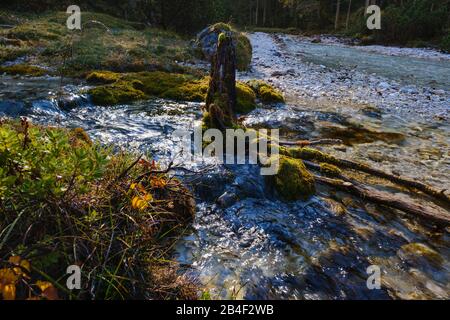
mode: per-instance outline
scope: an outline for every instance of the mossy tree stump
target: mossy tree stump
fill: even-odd
[[[206,125],[210,128],[217,128],[223,130],[232,127],[236,124],[236,117],[235,112],[237,104],[236,81],[236,50],[231,32],[224,32],[219,35],[217,51],[213,58],[211,66],[209,87],[206,100],[206,112],[204,120]]]

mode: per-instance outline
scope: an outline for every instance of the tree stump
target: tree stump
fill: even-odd
[[[224,32],[219,35],[217,51],[213,57],[211,66],[209,87],[206,100],[206,113],[204,119],[206,125],[210,128],[216,128],[222,130],[232,127],[236,124],[236,120],[235,111],[237,102],[236,83],[236,49],[231,32]]]

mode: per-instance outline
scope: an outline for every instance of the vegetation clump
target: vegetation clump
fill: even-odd
[[[94,103],[100,105],[112,105],[122,103],[127,103],[146,98],[151,96],[182,101],[190,101],[201,102],[205,100],[208,89],[209,77],[198,78],[189,74],[171,73],[159,71],[148,72],[128,73],[122,74],[105,71],[103,72],[93,72],[87,75],[86,79],[92,83],[104,83],[104,85],[89,89],[88,92],[92,97]],[[242,82],[236,82],[237,98],[237,113],[246,113],[256,108],[256,96],[251,87]]]
[[[322,152],[316,149],[308,147],[304,147],[300,148],[294,148],[284,149],[286,153],[290,156],[294,158],[306,160],[313,160],[318,162],[322,162],[331,164],[338,165],[340,164],[339,160],[332,156]]]
[[[248,85],[252,87],[252,88],[255,92],[256,93],[259,100],[264,103],[283,103],[286,101],[285,100],[281,92],[280,92],[272,86],[263,81],[259,80],[252,80],[248,82]]]
[[[94,144],[82,129],[69,130],[56,128],[35,126],[25,120],[19,122],[2,122],[0,126],[0,195],[2,210],[0,217],[0,254],[5,260],[0,261],[0,299],[24,299],[32,296],[38,299],[68,298],[73,299],[196,299],[195,284],[175,271],[174,265],[164,263],[166,253],[178,236],[177,231],[192,219],[195,211],[195,204],[189,191],[178,181],[161,172],[156,163],[126,152],[113,153],[111,149]],[[66,286],[66,268],[71,265],[79,265],[82,269],[81,290],[69,291]],[[154,266],[171,277],[158,277]],[[175,288],[166,294],[168,286]],[[12,263],[21,267],[11,267]]]
[[[289,158],[281,155],[280,160],[278,173],[274,176],[269,178],[271,184],[282,198],[288,201],[305,200],[307,199],[315,193],[315,182],[314,177],[306,168],[302,161],[298,159]]]
[[[23,64],[14,64],[16,65],[6,66],[0,66],[0,73],[5,73],[13,75],[21,75],[37,77],[40,76],[44,75],[48,72],[46,70],[36,66],[34,66]]]
[[[86,78],[86,79],[89,83],[102,84],[110,84],[115,82],[119,80],[120,78],[120,74],[114,72],[108,71],[94,71],[96,72],[91,72]]]
[[[109,85],[105,85],[93,88],[88,91],[92,98],[93,103],[101,106],[123,104],[133,101],[141,100],[146,98],[145,93],[138,89],[136,89],[137,86],[141,87],[142,83],[136,82],[119,81]]]
[[[320,172],[328,176],[335,177],[337,177],[341,175],[342,171],[336,166],[331,164],[325,163],[320,163]]]
[[[241,82],[237,82],[236,85],[237,101],[235,113],[236,112],[241,114],[245,114],[255,109],[256,107],[256,95],[255,93],[250,86],[246,84]]]
[[[135,72],[148,70],[183,71],[188,68],[180,66],[176,61],[187,61],[193,57],[188,41],[173,32],[154,28],[144,28],[131,22],[102,13],[86,12],[82,11],[83,32],[67,32],[66,24],[67,16],[66,12],[53,12],[43,13],[38,16],[20,13],[13,13],[20,21],[11,29],[0,29],[0,39],[4,38],[10,41],[18,41],[21,46],[0,45],[0,62],[10,61],[25,55],[32,54],[38,64],[50,67],[55,67],[63,71],[66,76],[77,77],[81,76],[88,70],[106,70],[122,72]],[[97,24],[89,23],[96,20]],[[97,25],[105,26],[99,29]]]

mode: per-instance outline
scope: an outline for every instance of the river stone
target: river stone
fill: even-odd
[[[252,57],[252,47],[250,41],[247,36],[240,32],[233,29],[228,25],[223,23],[217,23],[204,29],[198,33],[194,42],[194,48],[200,51],[204,59],[211,62],[217,50],[218,40],[220,33],[226,33],[233,38],[233,43],[236,49],[236,66],[239,71],[247,71],[251,63]]]
[[[85,97],[81,95],[68,94],[62,96],[57,99],[57,104],[60,109],[65,110],[69,110],[74,109],[78,107],[80,107],[87,103],[87,99]]]
[[[221,196],[216,200],[217,204],[223,208],[227,208],[231,206],[237,202],[239,200],[236,194],[227,191]]]
[[[198,33],[196,39],[197,39],[196,44],[201,50],[204,56],[207,60],[211,61],[213,56],[215,53],[217,49],[218,37],[222,30],[215,30],[211,27],[207,27]]]

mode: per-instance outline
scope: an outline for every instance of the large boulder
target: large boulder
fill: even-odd
[[[204,29],[197,34],[195,45],[201,52],[204,59],[211,61],[217,49],[218,39],[219,35],[223,32],[231,32],[236,46],[237,62],[237,70],[244,71],[248,69],[252,59],[252,47],[249,39],[242,33],[233,29],[230,25],[223,23],[217,23]]]

